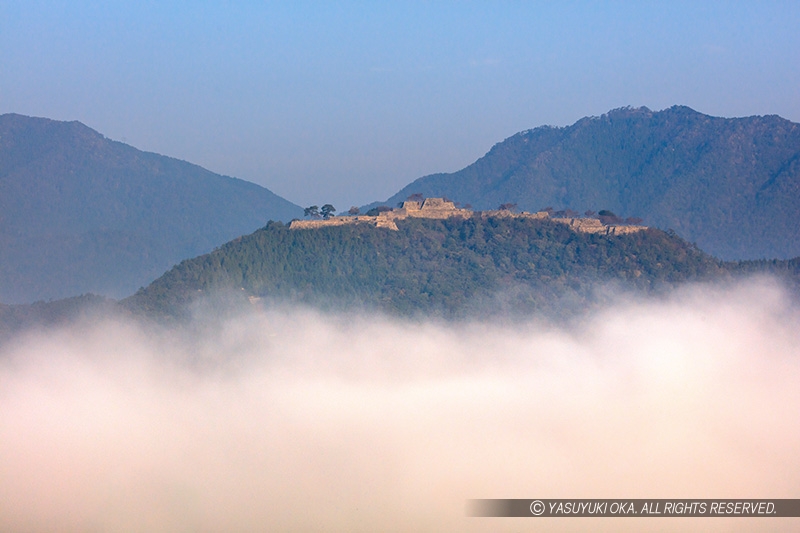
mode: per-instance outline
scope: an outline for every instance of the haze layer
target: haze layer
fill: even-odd
[[[494,531],[524,528],[618,530],[748,530],[790,528],[797,519],[484,519],[465,517],[466,498],[790,498],[800,490],[796,450],[800,448],[800,389],[800,337],[797,308],[775,283],[758,279],[732,288],[696,286],[660,300],[623,301],[568,330],[531,321],[511,326],[488,320],[456,325],[398,321],[380,317],[326,315],[303,309],[266,309],[220,323],[201,319],[184,331],[168,331],[112,319],[30,334],[5,345],[0,356],[0,529],[16,531],[225,531],[248,530],[397,531]]]

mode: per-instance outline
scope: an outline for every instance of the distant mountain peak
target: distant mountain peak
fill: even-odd
[[[0,238],[4,255],[0,265],[0,303],[24,303],[39,299],[61,298],[89,292],[119,297],[128,295],[181,260],[204,253],[236,237],[254,231],[271,219],[287,221],[302,215],[302,209],[256,184],[216,174],[196,165],[113,141],[78,121],[65,122],[10,113],[0,116]]]
[[[797,200],[800,179],[800,125],[773,115],[726,119],[706,115],[686,106],[676,105],[659,112],[645,107],[625,107],[614,109],[598,117],[585,117],[566,127],[543,126],[523,131],[493,146],[488,153],[469,166],[452,174],[435,174],[417,179],[385,202],[390,206],[416,192],[432,197],[445,196],[482,210],[496,208],[500,203],[514,202],[523,210],[535,211],[548,206],[581,212],[601,206],[625,216],[641,217],[651,226],[674,230],[713,254],[728,259],[788,258],[800,255],[800,204]]]

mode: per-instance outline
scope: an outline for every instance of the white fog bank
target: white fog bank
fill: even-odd
[[[299,309],[258,311],[198,333],[157,331],[111,319],[17,338],[0,352],[0,531],[362,531],[789,530],[800,526],[800,519],[671,518],[667,519],[466,518],[465,499],[474,498],[800,498],[800,313],[776,284],[761,280],[726,288],[694,287],[658,301],[622,302],[568,330],[530,324],[423,325],[380,317],[334,317]]]

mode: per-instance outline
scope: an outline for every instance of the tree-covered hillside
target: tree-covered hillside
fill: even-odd
[[[6,113],[0,119],[0,302],[8,304],[68,297],[88,291],[121,298],[148,283],[181,260],[207,252],[237,236],[254,231],[270,219],[289,220],[302,215],[302,209],[255,184],[213,173],[196,165],[141,150],[111,140],[78,122],[61,122]]]
[[[566,225],[550,221],[512,218],[482,218],[478,215],[468,219],[411,219],[398,221],[398,232],[361,224],[296,231],[274,222],[252,234],[232,241],[211,253],[179,264],[153,283],[122,302],[128,308],[148,313],[179,314],[193,299],[229,288],[240,295],[312,304],[333,309],[359,305],[405,315],[420,313],[448,316],[466,315],[481,310],[498,309],[552,312],[562,305],[581,306],[600,283],[619,282],[626,288],[648,290],[671,283],[716,277],[724,273],[719,262],[677,237],[658,230],[648,230],[628,235],[609,236],[573,232]]]
[[[800,255],[800,125],[776,116],[759,116],[731,119],[707,116],[679,105],[656,113],[644,108],[615,110],[599,117],[585,118],[568,127],[541,127],[517,134],[496,145],[477,162],[453,174],[435,174],[417,179],[385,202],[392,206],[417,192],[427,197],[446,197],[478,209],[492,209],[503,203],[515,203],[522,209],[533,211],[549,206],[583,212],[587,209],[608,209],[625,217],[641,217],[647,225],[675,231],[704,250],[723,259],[791,258]]]

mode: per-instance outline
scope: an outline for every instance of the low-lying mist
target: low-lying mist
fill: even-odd
[[[563,328],[534,321],[505,324],[491,320],[454,324],[396,320],[380,316],[324,314],[300,308],[261,309],[217,323],[206,319],[179,329],[159,328],[112,317],[17,337],[4,345],[0,354],[0,531],[398,531],[639,530],[771,530],[798,527],[798,519],[666,518],[662,519],[466,518],[465,501],[470,498],[790,498],[800,496],[800,312],[777,284],[763,278],[731,286],[693,286],[656,300],[625,300]]]

